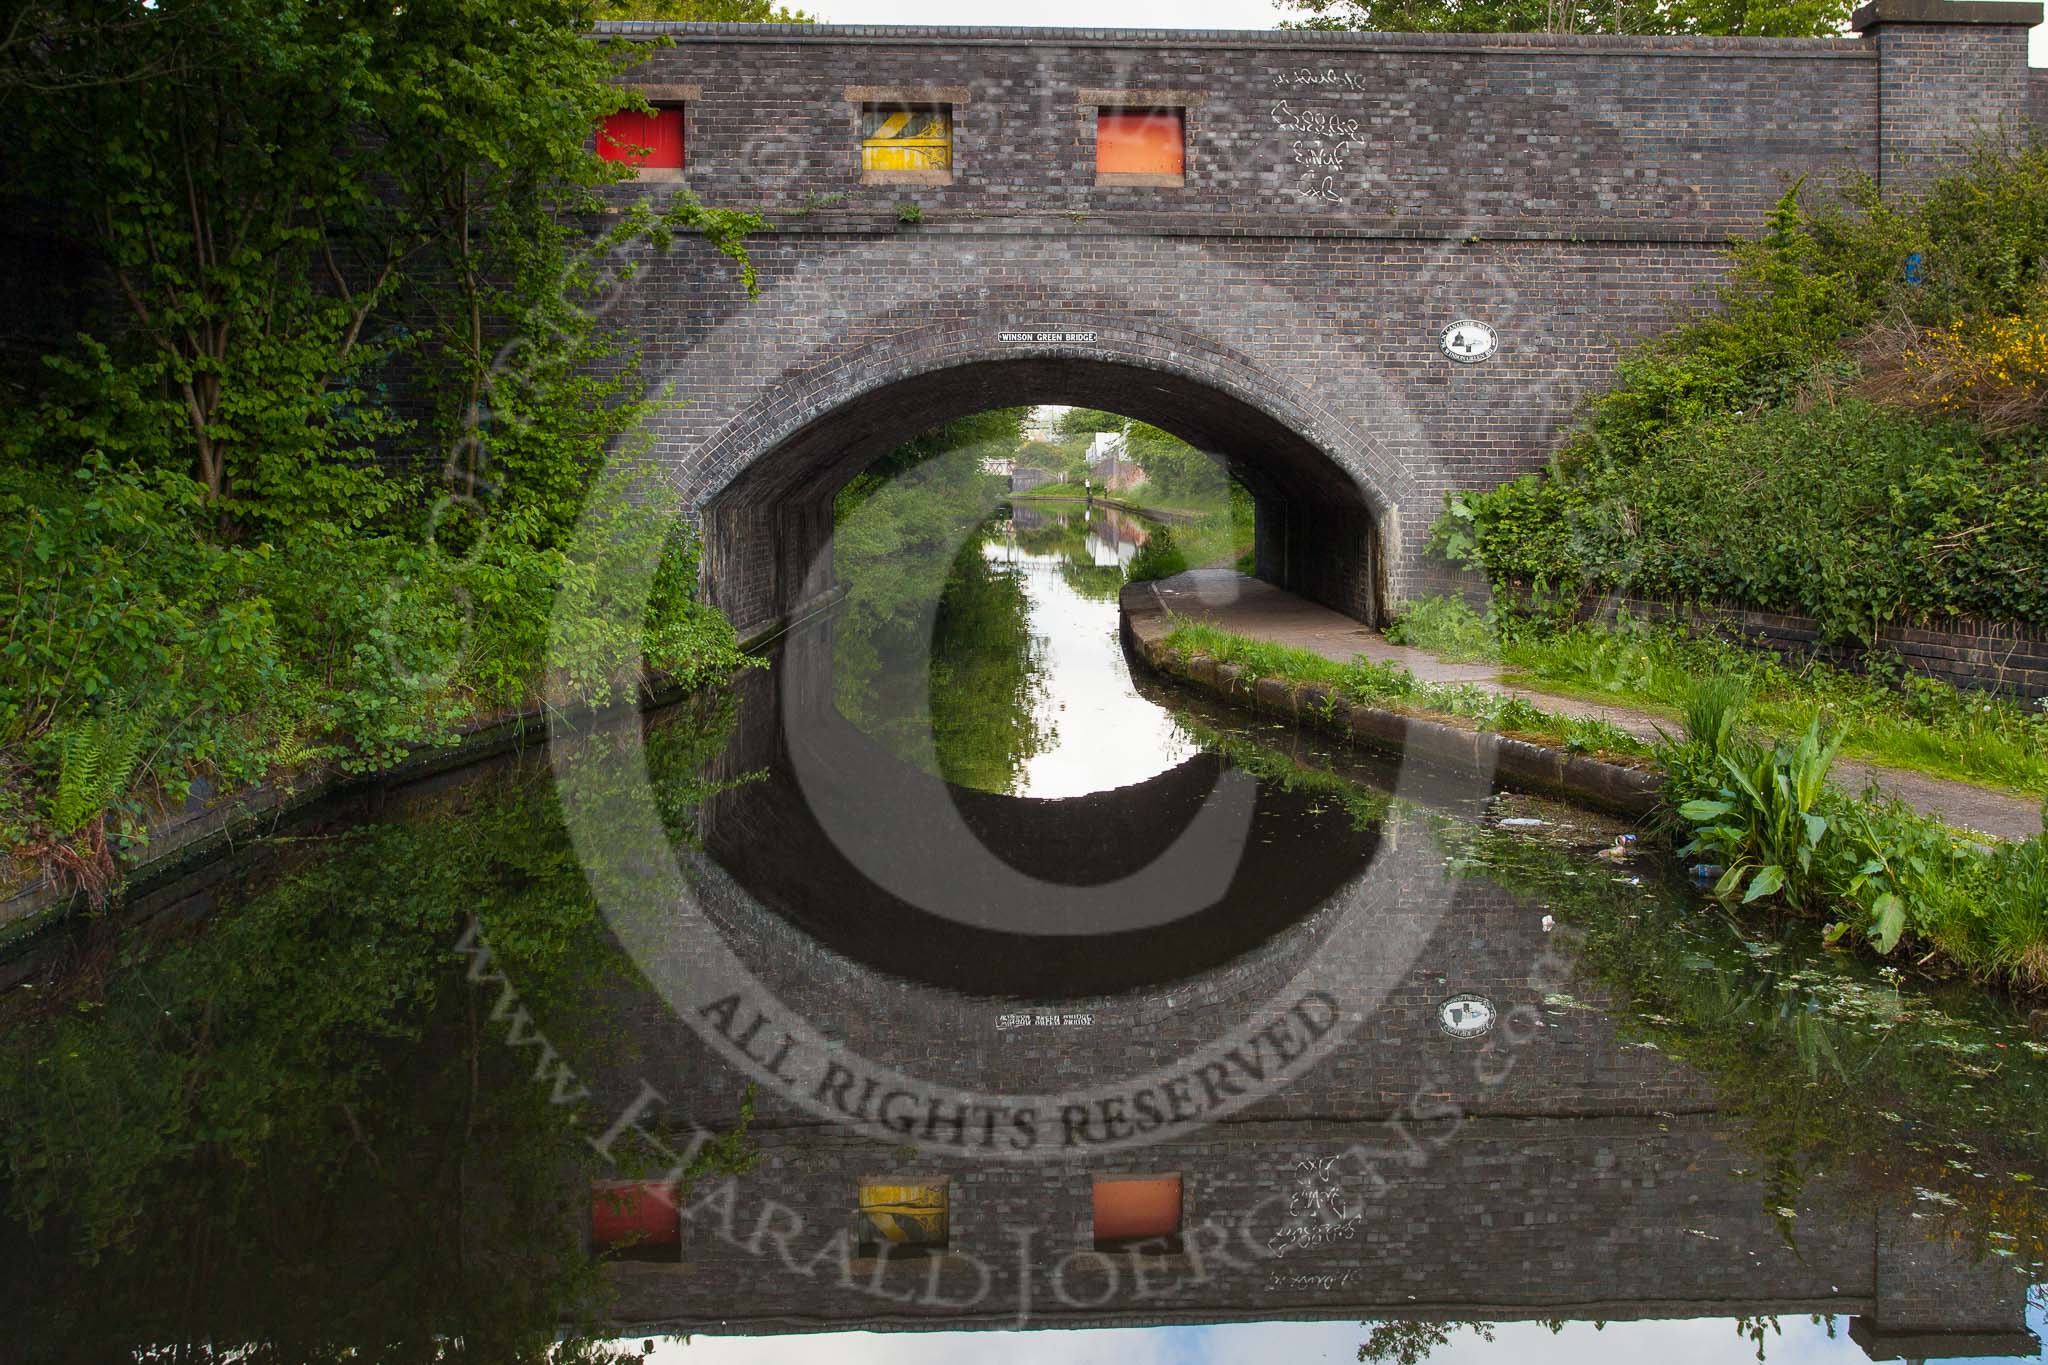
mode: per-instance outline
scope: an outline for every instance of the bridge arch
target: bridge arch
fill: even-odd
[[[913,436],[953,419],[990,408],[1055,403],[1106,409],[1149,422],[1219,457],[1254,496],[1259,576],[1371,623],[1386,600],[1386,565],[1397,557],[1408,477],[1374,435],[1335,415],[1314,396],[1236,350],[1157,320],[1089,310],[1058,311],[1058,340],[1005,340],[1013,321],[990,311],[878,336],[789,371],[699,445],[682,491],[703,532],[705,592],[749,634],[782,621],[828,592],[833,496],[860,470]]]

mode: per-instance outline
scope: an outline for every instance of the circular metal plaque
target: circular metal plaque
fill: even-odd
[[[1497,1018],[1494,1004],[1484,996],[1464,994],[1445,1000],[1439,1008],[1439,1021],[1444,1032],[1454,1038],[1471,1039],[1483,1036],[1491,1031]]]
[[[1471,319],[1461,319],[1450,324],[1443,332],[1440,339],[1440,348],[1445,356],[1460,363],[1476,363],[1486,360],[1494,354],[1498,345],[1497,333],[1489,324]]]

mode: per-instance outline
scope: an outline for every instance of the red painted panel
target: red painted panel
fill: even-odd
[[[628,110],[608,115],[597,139],[597,151],[603,159],[624,162],[650,168],[680,169],[684,164],[684,110],[678,106],[658,108],[651,114]]]
[[[1185,154],[1183,114],[1179,109],[1161,110],[1101,110],[1098,115],[1096,167],[1099,172],[1184,175]]]
[[[680,1223],[675,1184],[664,1182],[604,1182],[591,1186],[591,1243],[593,1250],[602,1251],[629,1244],[636,1248],[679,1246]]]

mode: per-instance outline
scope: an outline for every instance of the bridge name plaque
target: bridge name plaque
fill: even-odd
[[[995,335],[999,343],[1042,343],[1093,344],[1099,339],[1096,331],[1000,331]]]

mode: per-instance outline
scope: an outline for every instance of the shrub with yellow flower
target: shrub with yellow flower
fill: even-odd
[[[1862,355],[1871,396],[1919,408],[1968,416],[1991,433],[2010,433],[2036,426],[2048,417],[2048,295],[2025,313],[2014,315],[1978,315],[1928,330],[1884,329],[1872,333]]]

